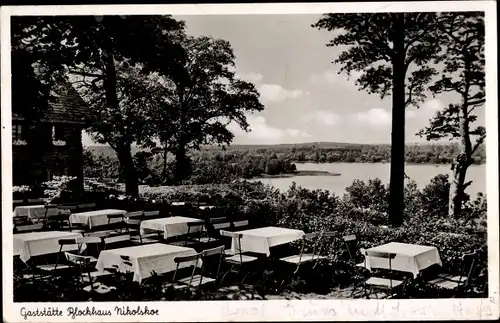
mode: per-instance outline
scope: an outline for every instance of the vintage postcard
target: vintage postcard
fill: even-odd
[[[286,4],[53,6],[1,7],[2,235],[4,322],[157,322],[270,321],[494,320],[499,318],[498,121],[496,5],[494,1]]]

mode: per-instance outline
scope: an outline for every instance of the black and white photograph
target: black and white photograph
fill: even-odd
[[[107,316],[125,320],[172,320],[177,305],[188,312],[175,314],[175,321],[240,320],[348,320],[361,312],[351,307],[316,305],[332,301],[378,306],[364,316],[440,318],[445,310],[459,318],[498,319],[498,148],[496,20],[494,1],[464,2],[432,9],[433,2],[389,4],[342,4],[298,5],[300,9],[266,11],[266,4],[245,5],[192,7],[158,6],[159,10],[128,6],[51,7],[2,8],[2,192],[4,321],[98,321]],[[413,314],[391,313],[402,304],[413,309]],[[197,313],[196,306],[205,306],[206,313]]]

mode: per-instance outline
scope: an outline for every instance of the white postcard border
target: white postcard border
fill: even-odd
[[[408,2],[292,4],[242,4],[220,5],[172,5],[32,6],[1,7],[1,87],[2,188],[2,214],[10,214],[12,202],[12,170],[10,68],[10,15],[90,15],[121,14],[168,14],[177,15],[252,14],[320,14],[326,12],[359,12],[361,7],[363,12],[456,11],[485,11],[486,20],[486,124],[488,135],[486,139],[487,155],[488,236],[489,278],[489,299],[392,300],[241,301],[163,302],[93,303],[13,303],[12,261],[3,261],[3,296],[4,322],[103,322],[132,321],[136,322],[161,321],[179,322],[194,321],[253,321],[370,320],[396,320],[493,319],[498,318],[499,309],[498,190],[498,133],[494,133],[498,128],[496,5],[494,1],[442,1],[436,2]],[[85,312],[88,306],[90,311],[114,312],[117,305],[152,310],[158,309],[158,315],[112,316],[86,315],[72,317],[67,311],[76,308]],[[2,218],[3,232],[2,252],[4,260],[12,258],[12,222],[9,215]],[[62,316],[45,316],[23,317],[26,312],[52,308],[62,312]]]

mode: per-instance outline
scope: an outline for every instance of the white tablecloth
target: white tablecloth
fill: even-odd
[[[87,225],[90,228],[104,225],[108,224],[108,219],[107,215],[126,214],[126,210],[108,209],[98,210],[71,214],[69,219],[71,223],[79,223]],[[111,220],[111,223],[119,222],[122,220],[118,218]]]
[[[368,251],[373,251],[389,253],[394,253],[396,254],[395,258],[391,260],[391,266],[393,270],[412,273],[416,277],[420,271],[435,264],[442,265],[442,262],[440,258],[439,253],[436,247],[428,246],[416,245],[394,242],[390,243],[368,249]],[[389,260],[380,258],[367,257],[366,262],[367,268],[369,269],[373,266],[379,268],[389,269]]]
[[[31,205],[29,206],[19,206],[14,209],[14,217],[26,217],[26,216],[30,219],[41,219],[45,217],[45,214],[46,210],[44,206],[45,205]],[[51,208],[49,209],[48,210],[48,216],[54,216],[59,214],[59,210],[56,208]]]
[[[47,231],[45,232],[35,232],[16,234],[13,235],[14,255],[19,255],[21,260],[25,262],[33,256],[50,254],[59,252],[60,247],[58,241],[61,239],[70,239],[82,237],[81,233],[70,232],[66,231]],[[63,251],[69,251],[78,250],[78,245],[67,245],[63,247]],[[83,250],[86,246],[82,245]]]
[[[159,274],[170,272],[176,269],[175,257],[195,255],[196,251],[192,248],[171,245],[158,243],[150,244],[102,251],[99,256],[96,266],[97,270],[102,271],[106,268],[113,268],[113,265],[118,265],[117,270],[124,273],[129,272],[133,272],[133,280],[140,283],[144,279],[151,276],[153,271]],[[179,268],[183,268],[194,264],[194,262],[189,263],[180,263]],[[196,265],[201,268],[202,263],[201,258]]]
[[[266,254],[268,257],[270,254],[270,247],[284,244],[292,242],[302,238],[304,236],[304,232],[300,230],[291,229],[275,227],[264,227],[255,229],[245,230],[237,232],[243,234],[241,241],[241,250],[244,252],[252,252]],[[235,254],[238,250],[237,245],[238,241],[237,238],[233,238],[232,245],[232,250]]]
[[[199,219],[180,216],[174,216],[172,217],[162,218],[142,221],[140,227],[140,234],[142,235],[146,233],[154,231],[155,232],[159,231],[164,233],[164,238],[166,239],[171,237],[183,235],[188,233],[188,227],[187,223],[192,222],[204,222]],[[191,228],[190,232],[198,232],[202,229],[200,226],[196,226]]]

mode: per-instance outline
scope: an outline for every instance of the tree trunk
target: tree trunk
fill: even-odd
[[[136,169],[133,160],[131,149],[131,144],[123,144],[119,147],[117,147],[117,155],[121,165],[125,179],[126,194],[136,197],[139,195],[138,188],[138,178]]]
[[[111,111],[119,111],[119,104],[117,94],[117,78],[114,57],[111,49],[106,47],[110,44],[104,44],[102,51],[102,55],[105,68],[105,74],[103,80],[103,84],[105,92],[106,102]],[[131,150],[131,144],[125,140],[118,144],[116,148],[119,161],[125,177],[126,193],[127,195],[138,196],[138,175],[133,160]],[[122,126],[120,134],[122,138],[127,136],[126,131]]]
[[[393,33],[394,37],[393,41],[394,45],[394,56],[392,60],[393,85],[392,90],[392,118],[391,151],[390,188],[389,205],[389,219],[392,225],[398,226],[402,224],[403,220],[404,202],[404,184],[405,150],[405,70],[404,29],[404,13],[394,15]]]
[[[186,149],[184,144],[179,144],[175,152],[175,156],[176,160],[175,162],[174,177],[175,184],[178,185],[184,180],[190,176],[191,172],[191,166],[189,158],[186,155]]]
[[[166,145],[163,151],[163,168],[162,172],[163,182],[166,182],[167,180],[167,157],[168,151]]]
[[[457,217],[461,214],[462,209],[462,205],[465,197],[465,181],[467,169],[469,165],[465,153],[460,153],[453,162],[452,167],[453,173],[453,177],[450,183],[449,202],[449,215]]]
[[[459,127],[461,138],[461,151],[452,163],[453,177],[450,184],[449,203],[449,216],[459,217],[462,210],[462,205],[465,199],[465,187],[466,189],[465,181],[467,169],[472,164],[472,145],[470,140],[470,136],[468,112],[468,103],[469,81],[466,77],[465,84],[465,90],[462,96],[462,103],[459,110]],[[466,71],[467,69],[467,62],[466,64]]]

